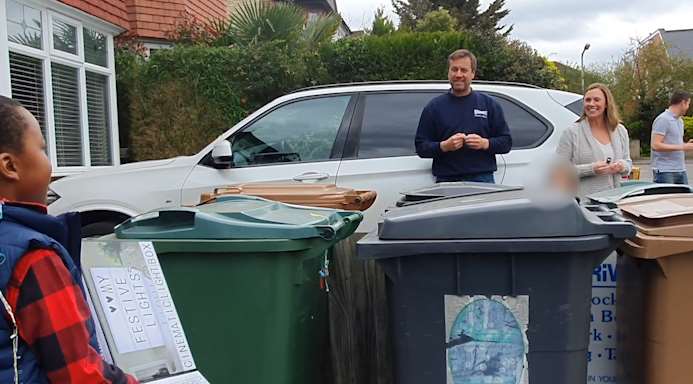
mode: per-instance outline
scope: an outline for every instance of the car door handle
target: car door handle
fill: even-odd
[[[293,180],[301,182],[302,181],[317,181],[324,180],[329,178],[329,174],[320,172],[306,172],[304,173],[293,177]]]

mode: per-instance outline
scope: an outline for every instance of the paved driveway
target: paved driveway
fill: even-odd
[[[652,180],[652,173],[649,160],[638,160],[634,162],[634,166],[639,167],[641,172],[640,177],[641,180],[650,181]],[[689,178],[690,180],[693,175],[693,161],[687,161],[687,167]]]

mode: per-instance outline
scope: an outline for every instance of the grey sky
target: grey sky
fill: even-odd
[[[582,48],[588,41],[592,47],[585,55],[585,65],[602,65],[610,63],[621,57],[631,44],[633,38],[643,39],[660,27],[668,30],[693,28],[693,2],[687,1],[617,0],[506,0],[506,7],[512,12],[503,22],[515,25],[511,37],[525,41],[550,59],[573,64],[579,63]],[[390,0],[337,0],[339,10],[351,28],[355,30],[369,28],[375,11],[379,6],[383,6],[388,14],[395,20]],[[491,0],[482,0],[482,7],[486,7]]]

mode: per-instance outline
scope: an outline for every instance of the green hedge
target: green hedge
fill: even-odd
[[[689,116],[684,116],[683,118],[684,124],[685,136],[686,140],[689,140],[693,139],[693,117]]]
[[[399,33],[383,36],[368,36],[356,39],[342,39],[321,49],[321,57],[332,82],[376,81],[393,80],[447,79],[447,56],[453,51],[460,48],[466,48],[474,52],[478,59],[477,79],[512,81],[523,82],[548,87],[554,87],[558,84],[559,78],[557,71],[549,67],[539,55],[527,45],[517,42],[508,42],[498,37],[489,37],[457,32],[440,32],[436,33]]]
[[[119,52],[118,84],[121,127],[129,131],[129,138],[124,138],[123,143],[129,143],[133,161],[193,154],[225,130],[272,99],[299,88],[312,85],[364,81],[420,79],[446,79],[446,56],[457,48],[467,48],[475,52],[479,60],[477,79],[524,82],[554,88],[561,78],[555,69],[526,44],[509,42],[497,37],[486,38],[471,34],[453,33],[398,33],[383,37],[371,36],[342,40],[328,44],[315,51],[291,49],[281,42],[245,47],[216,47],[190,46],[158,51],[147,61],[137,59],[127,52]]]

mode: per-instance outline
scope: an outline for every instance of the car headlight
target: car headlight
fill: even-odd
[[[47,194],[46,205],[50,205],[59,199],[60,197],[57,193],[52,190],[49,189]]]

